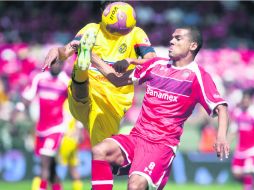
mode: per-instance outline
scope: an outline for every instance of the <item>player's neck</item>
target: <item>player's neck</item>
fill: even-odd
[[[176,67],[184,67],[188,65],[194,61],[193,57],[186,57],[182,58],[178,60],[173,61],[173,65]]]

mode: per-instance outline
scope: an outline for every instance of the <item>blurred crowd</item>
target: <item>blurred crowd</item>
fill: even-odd
[[[36,108],[26,109],[21,97],[21,92],[31,79],[35,73],[39,72],[46,54],[50,47],[65,43],[72,39],[78,30],[88,22],[98,22],[100,19],[100,11],[102,2],[98,1],[94,2],[49,2],[26,1],[22,2],[0,2],[0,149],[19,148],[32,149],[33,139],[33,130],[36,117]],[[243,89],[253,86],[254,82],[254,44],[253,40],[254,28],[254,15],[251,10],[254,6],[254,2],[249,1],[218,1],[175,2],[171,1],[167,2],[138,1],[136,2],[129,2],[136,8],[138,24],[147,32],[159,56],[167,56],[167,46],[169,42],[169,38],[168,34],[172,31],[174,27],[180,24],[186,24],[197,25],[203,30],[205,39],[205,47],[200,53],[197,58],[197,62],[210,72],[214,78],[218,86],[220,91],[229,103],[230,109],[235,107],[241,99]],[[136,90],[135,102],[123,121],[122,126],[132,125],[136,121],[140,106],[140,101],[145,90],[141,87]],[[72,64],[71,66],[71,59],[66,62],[66,70],[70,75]],[[197,111],[196,116],[203,113],[201,111]],[[32,106],[37,107],[35,102]],[[208,125],[208,121],[203,122]]]
[[[138,26],[140,26],[147,32],[150,37],[152,44],[156,46],[160,45],[164,46],[168,45],[168,36],[174,28],[180,24],[196,25],[202,29],[204,34],[206,46],[211,48],[228,47],[236,48],[240,46],[244,46],[250,48],[254,48],[254,43],[252,40],[254,32],[254,16],[253,11],[254,5],[254,1],[239,1],[155,1],[129,1],[135,8],[137,15]],[[101,10],[105,1],[77,1],[49,2],[31,1],[15,2],[0,2],[0,44],[4,41],[11,42],[21,42],[38,43],[67,42],[74,36],[81,27],[90,22],[99,22],[101,17]]]

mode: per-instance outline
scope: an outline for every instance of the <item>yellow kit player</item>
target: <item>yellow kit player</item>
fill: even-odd
[[[134,89],[133,85],[121,87],[117,87],[110,83],[90,62],[91,51],[99,56],[103,60],[113,67],[118,72],[127,72],[133,69],[135,64],[140,64],[156,55],[145,32],[140,28],[136,26],[135,10],[127,3],[123,2],[115,2],[107,5],[102,14],[102,21],[98,24],[92,23],[88,24],[79,31],[73,41],[63,47],[54,48],[49,51],[44,63],[43,70],[55,63],[66,59],[78,50],[78,57],[74,64],[72,76],[68,91],[69,95],[69,102],[71,113],[77,120],[81,121],[84,126],[87,126],[90,136],[92,146],[100,142],[104,139],[118,133],[120,121],[132,104]],[[140,57],[143,59],[138,59]]]
[[[73,182],[73,190],[82,190],[83,185],[81,179],[80,180],[80,175],[77,170],[77,167],[79,163],[77,152],[78,150],[78,146],[83,134],[82,129],[83,128],[82,124],[73,118],[69,123],[68,126],[67,131],[66,131],[61,143],[59,150],[58,159],[59,157],[59,163],[65,166],[68,166]]]

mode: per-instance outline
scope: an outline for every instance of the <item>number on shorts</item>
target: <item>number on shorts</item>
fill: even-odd
[[[148,173],[150,174],[148,175],[151,175],[153,170],[156,165],[154,162],[150,162],[149,166],[147,167],[145,167],[144,171]]]
[[[54,140],[49,138],[48,137],[45,141],[44,146],[44,148],[48,149],[52,149],[54,146]]]

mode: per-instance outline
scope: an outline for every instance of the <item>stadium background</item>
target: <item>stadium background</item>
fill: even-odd
[[[87,23],[100,21],[102,1],[80,2],[48,2],[31,1],[19,2],[4,2],[0,3],[0,190],[4,187],[10,190],[17,188],[22,189],[28,189],[33,176],[39,173],[39,160],[32,155],[33,138],[33,127],[38,115],[36,101],[32,105],[29,112],[25,112],[20,93],[30,78],[35,72],[39,72],[46,54],[50,47],[66,43],[71,40],[78,30]],[[134,2],[129,2],[135,7],[137,15],[137,25],[143,28],[147,33],[153,45],[159,55],[167,56],[167,47],[172,30],[180,24],[196,25],[202,29],[204,34],[204,48],[197,58],[197,62],[205,67],[213,76],[221,92],[232,108],[238,103],[241,97],[242,89],[253,86],[254,60],[254,15],[253,11],[254,1],[189,1],[148,1]],[[186,189],[186,182],[188,188],[199,189],[219,188],[228,189],[241,189],[239,184],[233,181],[230,171],[230,158],[222,162],[217,159],[212,151],[212,145],[216,128],[214,120],[207,117],[202,109],[197,107],[193,115],[185,125],[185,130],[179,152],[173,166],[171,179],[166,188],[177,189]],[[126,133],[134,123],[139,111],[144,89],[140,86],[136,91],[134,105],[128,112],[121,125],[121,132]],[[90,167],[90,154],[89,145],[85,143],[80,146],[81,164],[79,168],[82,176],[88,183]],[[66,190],[69,186],[67,168],[58,166],[59,173],[65,181]],[[126,178],[117,178],[117,189],[125,189]],[[67,63],[65,69],[70,73],[71,58]]]

